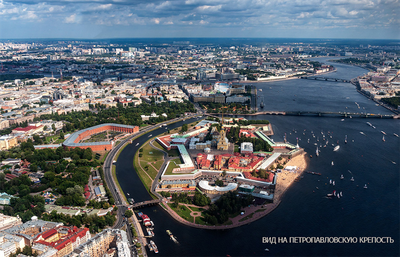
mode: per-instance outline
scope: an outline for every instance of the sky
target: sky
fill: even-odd
[[[168,1],[160,0],[45,0],[0,0],[0,39],[45,38],[61,38],[90,39],[115,38],[188,38],[192,37],[201,38],[225,37],[230,38],[349,38],[372,39],[400,39],[400,0],[172,0]]]

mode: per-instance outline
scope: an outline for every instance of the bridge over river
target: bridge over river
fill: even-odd
[[[306,116],[327,117],[331,117],[354,118],[379,118],[396,119],[400,118],[400,115],[377,114],[371,113],[364,113],[342,112],[333,112],[311,111],[261,111],[256,113],[248,114],[242,114],[224,113],[224,116],[240,116],[247,115],[251,116],[262,115],[276,115],[299,116]],[[216,118],[221,118],[219,113],[210,113],[205,115]]]
[[[130,208],[135,209],[140,209],[138,208],[149,206],[156,205],[162,201],[159,199],[153,199],[155,200],[151,200],[135,203],[129,206]]]
[[[303,79],[316,80],[325,81],[336,82],[351,83],[352,81],[350,80],[338,78],[321,77],[313,76],[302,76],[299,78]]]

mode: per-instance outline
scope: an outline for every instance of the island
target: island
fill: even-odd
[[[270,137],[273,133],[271,124],[267,121],[256,120],[252,121],[241,118],[218,119],[209,118],[192,124],[185,124],[180,128],[165,133],[148,141],[137,153],[134,162],[138,173],[145,185],[159,200],[161,206],[176,220],[190,226],[208,229],[223,229],[236,227],[249,223],[266,215],[276,208],[281,201],[281,197],[294,181],[298,180],[307,166],[307,159],[305,151],[297,145],[286,142],[275,142]],[[132,209],[138,208],[142,206],[133,204]]]

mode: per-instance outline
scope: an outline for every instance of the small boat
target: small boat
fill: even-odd
[[[369,122],[365,122],[371,127],[372,127],[372,124]]]
[[[148,234],[149,237],[153,237],[155,235],[153,230],[150,228],[146,228],[146,230]]]
[[[353,177],[350,179],[353,183],[354,182],[354,178]]]
[[[394,136],[399,137],[399,135],[395,133],[394,134],[393,132]]]
[[[140,144],[138,143],[135,145],[138,146]]]
[[[387,134],[383,131],[380,132],[385,135]]]
[[[340,177],[340,179],[344,179],[343,173]]]
[[[327,198],[328,197],[336,196],[336,192],[334,189],[333,193],[329,194],[327,194]]]
[[[131,194],[127,193],[128,196]]]
[[[385,136],[383,134],[382,141],[386,142],[385,141]]]
[[[341,121],[344,121],[344,119],[341,119]]]
[[[269,249],[267,248],[265,248],[265,251],[269,251]]]
[[[319,150],[317,146],[316,153],[317,158],[319,155]]]
[[[332,160],[331,165],[332,166],[334,166],[334,162]]]
[[[365,135],[365,133],[361,132],[360,133],[360,134]]]
[[[332,184],[332,180],[331,178],[329,183]]]
[[[262,91],[262,89],[259,89],[259,91]]]
[[[166,230],[166,232],[170,237],[172,240],[174,237],[171,231],[170,230]]]
[[[367,184],[365,184],[364,187],[364,189],[367,189]]]
[[[340,198],[340,194],[337,194],[337,198]]]
[[[338,145],[334,147],[333,151],[338,151],[340,147],[339,145]]]
[[[152,134],[150,134],[149,137],[152,137]]]
[[[335,186],[335,181],[332,181],[332,185]]]
[[[347,135],[345,135],[345,140],[344,141],[346,145],[347,143]]]
[[[159,252],[157,247],[153,240],[150,240],[150,244],[153,249],[154,252],[157,253]]]
[[[341,190],[340,195],[342,198],[342,192]]]

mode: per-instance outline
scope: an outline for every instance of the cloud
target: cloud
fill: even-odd
[[[74,23],[78,22],[76,20],[76,14],[72,14],[71,16],[65,18],[65,23]]]
[[[288,30],[292,27],[305,30],[323,30],[335,26],[344,30],[350,26],[366,29],[370,26],[385,28],[389,26],[395,26],[400,23],[400,7],[399,0],[171,0],[167,1],[161,0],[58,0],[0,0],[0,24],[12,19],[37,23],[43,26],[47,23],[59,23],[70,24],[77,23],[89,26],[128,26],[133,25],[150,26],[161,26],[178,31],[183,26],[190,25],[205,29],[212,28],[239,28],[244,31],[281,30]]]

